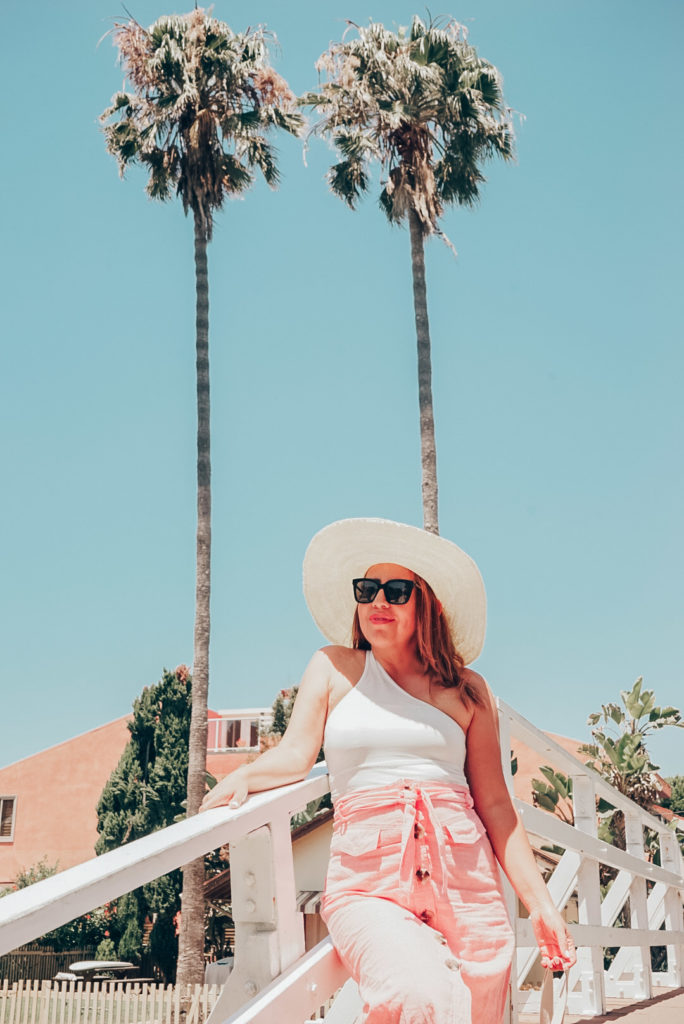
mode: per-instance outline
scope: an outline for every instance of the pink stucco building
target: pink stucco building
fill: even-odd
[[[130,735],[126,724],[130,716],[125,716],[0,769],[0,888],[10,885],[19,872],[35,865],[43,859],[50,865],[57,864],[60,871],[93,857],[97,833],[96,807],[105,784],[117,764]],[[232,711],[209,711],[207,770],[221,779],[254,754],[258,748],[259,726],[267,722],[271,709],[257,708]]]

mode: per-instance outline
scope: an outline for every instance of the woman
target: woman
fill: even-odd
[[[304,593],[315,622],[333,645],[316,652],[303,676],[289,725],[280,745],[225,778],[206,796],[202,809],[220,805],[240,806],[249,793],[300,780],[308,774],[323,743],[328,764],[335,815],[331,855],[321,911],[339,954],[358,983],[368,1024],[499,1024],[504,1014],[514,942],[503,895],[497,859],[530,914],[544,967],[568,969],[576,960],[572,939],[542,880],[521,822],[511,802],[502,771],[496,703],[484,679],[465,666],[480,654],[484,638],[486,605],[483,584],[475,563],[453,543],[417,528],[384,520],[352,519],[331,524],[313,538],[304,560]]]

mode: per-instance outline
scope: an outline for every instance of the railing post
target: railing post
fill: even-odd
[[[214,1024],[224,1021],[302,955],[305,949],[303,919],[296,909],[295,879],[289,813],[281,811],[269,824],[250,833],[238,842],[230,845],[232,915],[235,925],[235,954],[234,967],[207,1022]]]
[[[503,708],[498,704],[499,731],[502,767],[505,781],[512,800],[515,796],[513,777],[511,766],[511,732],[509,719]],[[503,1024],[517,1024],[519,1009],[518,1005],[517,958],[514,958],[514,966],[511,972],[511,978],[509,986],[509,997],[506,1008]],[[512,927],[515,934],[517,929],[518,911],[518,897],[504,873],[499,871],[503,884],[507,908]]]
[[[665,918],[665,934],[669,931],[680,931],[684,930],[683,909],[681,900],[678,890],[668,885],[664,898]],[[682,872],[682,856],[676,836],[672,834],[660,833],[661,867],[681,876]],[[678,945],[667,945],[667,959],[668,963],[667,978],[667,984],[674,988],[681,987],[684,982],[684,946]]]
[[[651,947],[647,945],[632,948],[630,958],[633,973],[634,985],[633,994],[635,998],[646,999],[651,998],[652,992],[651,961]],[[631,928],[649,930],[649,923],[646,884],[646,877],[634,876],[629,889],[630,923]],[[645,860],[644,837],[642,821],[638,814],[626,812],[625,819],[626,852],[641,860]]]
[[[577,950],[582,999],[582,1012],[594,1015],[605,1014],[606,1003],[605,996],[603,953],[602,946],[581,947]],[[577,874],[578,906],[579,923],[601,927],[601,902],[598,860],[583,855]],[[595,784],[588,775],[572,775],[574,821],[575,827],[592,836],[597,837],[597,824]]]

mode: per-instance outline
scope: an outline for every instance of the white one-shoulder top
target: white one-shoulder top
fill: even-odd
[[[396,683],[375,659],[371,651],[367,651],[364,671],[358,683],[336,706],[328,717],[324,734],[324,750],[328,767],[333,802],[353,790],[390,784],[398,780],[431,781],[467,786],[464,768],[466,749],[465,733],[457,722],[438,708],[409,694]]]

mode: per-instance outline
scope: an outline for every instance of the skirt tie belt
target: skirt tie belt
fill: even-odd
[[[348,793],[335,804],[335,826],[346,824],[365,812],[381,812],[400,805],[402,810],[402,823],[399,880],[409,890],[416,881],[423,882],[430,877],[440,895],[446,895],[448,869],[444,859],[446,850],[443,826],[435,811],[434,800],[447,799],[451,805],[461,806],[465,810],[474,807],[469,788],[433,782],[420,782],[404,779],[385,786],[362,789]]]

